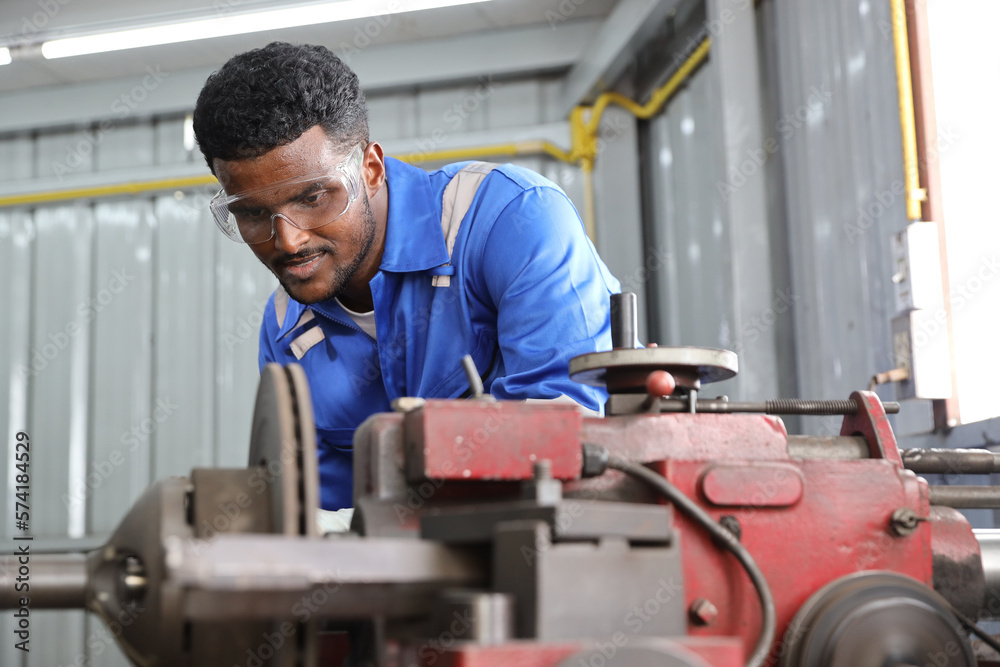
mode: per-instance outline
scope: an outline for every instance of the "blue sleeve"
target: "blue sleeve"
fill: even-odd
[[[483,249],[484,278],[489,296],[497,312],[498,337],[506,374],[492,383],[491,393],[500,399],[553,398],[565,395],[594,410],[602,410],[607,396],[604,390],[576,383],[568,378],[568,361],[577,355],[611,349],[609,296],[621,288],[597,254],[572,203],[561,190],[547,185],[525,190],[503,209],[492,228]]]

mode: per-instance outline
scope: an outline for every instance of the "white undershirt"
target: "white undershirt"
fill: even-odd
[[[356,312],[349,309],[335,297],[335,301],[364,332],[373,339],[377,339],[376,332],[376,326],[374,310],[362,313]]]

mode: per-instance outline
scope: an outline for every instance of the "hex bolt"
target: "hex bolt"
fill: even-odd
[[[556,505],[562,500],[562,483],[552,477],[551,460],[543,459],[535,462],[533,468],[533,478],[529,480],[524,480],[521,485],[521,492],[522,498],[534,501],[540,505]]]
[[[690,621],[695,625],[702,626],[707,626],[714,622],[718,615],[718,608],[710,601],[704,598],[697,598],[692,603],[689,610]]]
[[[893,512],[889,523],[890,531],[897,536],[902,537],[906,537],[913,534],[918,527],[921,521],[926,521],[927,519],[919,517],[911,508],[899,508]]]
[[[581,476],[587,478],[602,475],[607,471],[608,467],[609,453],[607,449],[599,445],[588,443],[583,443],[582,448],[582,467]]]
[[[742,537],[742,529],[739,521],[735,516],[729,515],[723,515],[719,520],[719,524],[724,528],[730,532],[737,541],[740,541]]]

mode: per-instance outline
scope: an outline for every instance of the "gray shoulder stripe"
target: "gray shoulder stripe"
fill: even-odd
[[[289,296],[285,290],[280,285],[275,289],[274,296],[274,303],[277,322],[279,330],[283,325],[289,302]]]
[[[498,167],[498,164],[483,162],[473,162],[457,172],[445,188],[442,198],[442,215],[441,222],[449,259],[451,258],[462,221],[471,206],[474,197],[479,187],[488,174]],[[450,286],[450,276],[433,276],[432,282],[434,286]]]
[[[305,353],[325,338],[325,334],[320,326],[314,326],[299,336],[290,343],[290,348],[297,360],[301,360]]]

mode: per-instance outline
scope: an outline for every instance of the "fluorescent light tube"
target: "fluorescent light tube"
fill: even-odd
[[[6,47],[0,47],[0,66],[6,65],[11,63],[12,59],[10,53],[10,49]]]
[[[381,15],[389,15],[482,2],[486,0],[342,0],[337,2],[300,6],[197,20],[46,41],[41,46],[43,57],[50,59],[212,38],[364,18]]]

